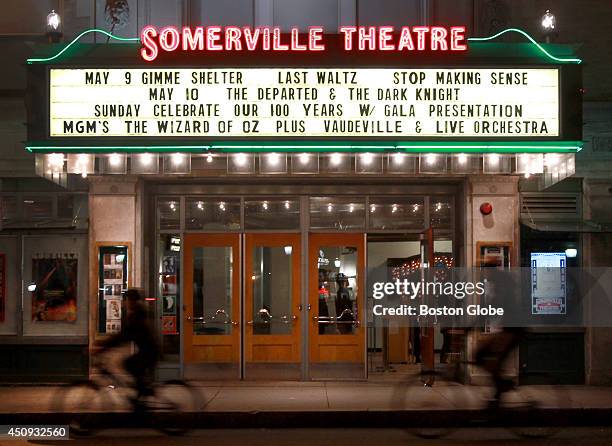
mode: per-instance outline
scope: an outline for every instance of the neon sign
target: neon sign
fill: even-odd
[[[325,38],[323,28],[318,26],[310,27],[307,33],[301,35],[298,28],[292,28],[288,34],[282,33],[280,27],[259,27],[255,28],[230,26],[184,27],[180,30],[172,25],[160,29],[150,24],[141,30],[141,57],[146,61],[154,61],[161,52],[188,51],[264,51],[325,51]],[[343,26],[339,30],[344,51],[395,51],[399,52],[448,51],[463,51],[467,50],[464,26],[443,27],[439,26],[420,26],[395,28],[391,26]]]

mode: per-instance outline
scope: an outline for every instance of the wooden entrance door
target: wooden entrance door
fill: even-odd
[[[240,234],[186,234],[184,245],[184,322],[184,357],[185,375],[190,378],[205,379],[239,379],[240,373]]]
[[[301,276],[300,271],[301,259],[300,234],[247,234],[245,250],[245,302],[244,311],[246,323],[245,330],[245,379],[301,379],[301,341],[299,320],[301,315],[300,294]]]
[[[309,241],[309,333],[311,377],[315,379],[336,378],[365,378],[365,287],[364,234],[335,234],[311,234]]]

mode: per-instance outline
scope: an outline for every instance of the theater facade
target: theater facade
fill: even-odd
[[[373,379],[387,372],[467,357],[484,334],[374,323],[372,282],[392,280],[429,265],[471,267],[490,262],[500,267],[521,266],[519,178],[533,177],[542,191],[575,172],[574,154],[582,148],[581,65],[568,46],[537,43],[521,30],[511,29],[487,38],[468,38],[464,27],[345,27],[335,35],[313,26],[306,35],[272,28],[207,27],[183,28],[146,26],[133,40],[107,35],[108,43],[82,44],[79,37],[102,30],[87,30],[73,41],[39,48],[28,62],[28,151],[35,154],[38,175],[64,186],[76,175],[88,179],[89,227],[75,297],[52,316],[34,290],[27,303],[40,304],[40,316],[60,319],[30,322],[53,326],[51,336],[86,340],[77,346],[87,352],[94,342],[121,330],[124,316],[122,292],[129,287],[143,287],[163,351],[158,375],[218,380],[278,380]],[[69,305],[76,322],[60,315]],[[518,355],[512,367],[520,376]]]

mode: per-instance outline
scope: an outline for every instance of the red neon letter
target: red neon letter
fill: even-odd
[[[431,27],[431,50],[436,52],[439,48],[442,52],[448,50],[448,47],[446,39],[448,34],[446,28],[440,27]]]
[[[248,51],[253,51],[256,49],[258,38],[259,40],[260,29],[256,28],[252,30],[248,27],[244,27],[243,32],[246,46]]]
[[[157,36],[157,31],[155,27],[151,26],[147,26],[142,29],[141,34],[141,42],[143,46],[141,50],[141,57],[146,61],[152,61],[156,59],[158,55],[158,47],[156,42],[153,38]]]
[[[352,50],[352,34],[356,31],[356,27],[352,26],[343,26],[345,27],[341,27],[339,31],[344,34],[344,50],[348,51]]]
[[[242,51],[242,47],[240,39],[241,33],[241,29],[237,27],[233,26],[229,26],[225,28],[225,49],[230,52],[234,48],[238,51]]]
[[[323,37],[323,27],[309,27],[309,49],[312,51],[321,51],[325,50],[325,46],[323,42],[322,43]]]
[[[281,41],[281,31],[279,28],[275,27],[273,30],[273,50],[276,51],[285,51],[289,50],[289,46],[286,44],[282,44]]]
[[[450,49],[453,51],[463,51],[467,50],[467,46],[463,43],[461,43],[465,41],[465,31],[466,31],[464,26],[459,26],[455,27],[451,27],[450,32]]]
[[[366,27],[359,27],[358,32],[358,47],[361,51],[365,50],[366,39],[367,39],[368,45],[369,50],[376,50],[376,27],[367,27],[367,35],[366,32]]]
[[[398,51],[405,49],[412,51],[414,50],[414,45],[409,27],[402,27],[398,45]]]
[[[168,26],[160,30],[159,41],[160,48],[165,51],[170,52],[174,51],[178,48],[180,41],[180,34],[176,27],[172,26]]]
[[[221,27],[217,26],[210,26],[206,28],[206,44],[207,50],[212,51],[218,51],[223,50],[222,44],[218,43],[221,39],[220,35]]]
[[[425,26],[421,26],[419,27],[414,27],[413,26],[412,31],[417,34],[417,50],[421,51],[425,50],[425,33],[429,32],[429,27]]]
[[[266,51],[269,51],[271,46],[271,32],[269,27],[263,27],[262,30],[262,49]]]
[[[395,44],[389,43],[392,39],[393,27],[389,26],[380,26],[379,29],[379,50],[386,51],[395,50]]]
[[[182,32],[182,47],[183,51],[191,50],[192,51],[198,50],[201,51],[204,49],[204,36],[202,27],[197,27],[193,30],[189,27],[183,27]]]
[[[299,29],[295,27],[291,29],[291,49],[295,51],[305,51],[307,50],[307,46],[299,43]]]

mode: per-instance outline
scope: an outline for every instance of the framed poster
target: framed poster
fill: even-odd
[[[32,321],[56,321],[75,322],[77,313],[77,290],[78,260],[75,253],[52,255],[46,254],[32,258],[32,278],[35,286],[32,292]]]
[[[162,296],[162,303],[163,307],[162,310],[164,315],[176,315],[176,302],[177,298],[176,295],[166,295]]]
[[[177,334],[176,317],[177,316],[170,316],[164,315],[166,316],[162,316],[162,334]]]
[[[552,253],[535,252],[530,255],[531,278],[532,314],[537,315],[566,314],[567,273],[566,269],[567,259],[565,252]]]
[[[5,304],[6,296],[6,257],[4,253],[0,253],[0,322],[4,322],[5,318],[5,312],[6,302]]]

